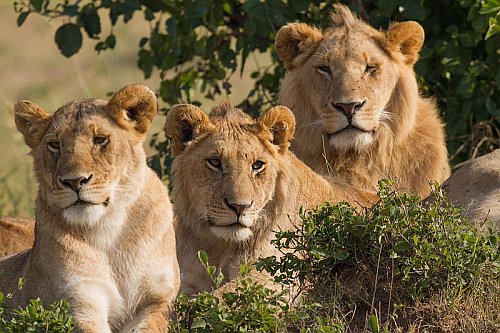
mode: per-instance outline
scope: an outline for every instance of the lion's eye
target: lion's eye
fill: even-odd
[[[365,69],[365,73],[372,74],[378,69],[378,66],[376,65],[367,64]]]
[[[104,146],[109,142],[109,138],[105,136],[96,136],[93,141],[95,145]]]
[[[252,164],[252,170],[255,172],[260,172],[264,169],[265,165],[266,164],[262,161],[258,160]]]
[[[51,141],[53,142],[48,142],[47,145],[49,150],[53,152],[58,152],[60,148],[60,143],[57,141]]]
[[[317,69],[320,73],[325,74],[331,74],[331,71],[329,66],[323,65],[322,66],[318,66]]]
[[[222,167],[221,160],[218,158],[209,158],[208,160],[207,158],[207,163],[208,167],[215,171],[221,171]]]

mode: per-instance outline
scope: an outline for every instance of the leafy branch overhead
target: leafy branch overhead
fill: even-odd
[[[255,115],[277,101],[277,93],[284,70],[274,51],[274,40],[277,29],[289,22],[304,22],[321,27],[328,26],[329,14],[335,1],[261,0],[240,1],[236,0],[167,1],[137,0],[97,0],[91,1],[69,0],[18,0],[13,3],[18,16],[18,25],[22,25],[30,14],[34,13],[50,18],[63,18],[55,36],[55,41],[62,54],[69,57],[77,53],[83,45],[83,35],[96,42],[94,47],[97,52],[113,49],[117,41],[112,30],[122,22],[126,24],[134,17],[145,20],[150,27],[149,36],[143,36],[138,45],[137,64],[147,78],[157,72],[161,79],[158,95],[169,105],[183,102],[200,103],[194,99],[195,93],[200,93],[208,99],[233,92],[229,79],[234,75],[243,75],[249,58],[258,53],[266,53],[270,59],[249,74],[254,86],[243,103],[245,110]],[[500,0],[445,0],[441,1],[387,0],[352,1],[351,7],[374,26],[387,27],[390,21],[416,20],[420,22],[426,31],[426,40],[416,70],[422,83],[422,92],[437,98],[444,119],[447,124],[448,144],[453,164],[477,154],[487,152],[499,147],[500,89],[500,29],[498,24],[500,9]]]

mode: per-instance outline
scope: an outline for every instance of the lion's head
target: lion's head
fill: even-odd
[[[127,202],[132,202],[138,196],[143,179],[134,178],[145,173],[136,171],[145,168],[145,159],[142,143],[157,109],[156,97],[149,88],[139,85],[132,85],[123,88],[113,95],[109,101],[96,99],[76,100],[61,107],[55,113],[50,114],[30,101],[21,101],[15,104],[15,121],[33,155],[36,175],[39,185],[39,196],[52,211],[62,215],[68,225],[92,226],[113,210],[116,215]]]
[[[174,186],[172,196],[177,213],[190,217],[186,222],[191,223],[190,228],[199,235],[235,242],[245,241],[266,229],[263,223],[269,220],[264,215],[271,211],[280,167],[280,154],[284,154],[287,150],[289,139],[293,136],[295,125],[294,116],[287,107],[274,107],[256,121],[227,103],[223,103],[212,111],[210,118],[200,109],[192,105],[179,105],[170,110],[167,116],[166,131],[172,145],[172,153],[175,158],[172,167]]]
[[[406,75],[413,77],[412,66],[418,58],[418,53],[424,42],[424,31],[417,22],[406,22],[394,24],[385,32],[376,30],[357,18],[345,6],[335,5],[336,13],[332,14],[332,26],[323,33],[314,28],[302,23],[290,24],[279,30],[276,39],[276,49],[287,69],[295,73],[293,78],[305,93],[303,103],[309,103],[311,115],[305,116],[310,126],[321,131],[329,145],[339,150],[352,150],[361,151],[373,143],[379,131],[389,129],[395,132],[406,130],[405,126],[412,126],[414,114],[403,114],[404,110],[395,105],[398,96],[397,85],[401,85],[400,77]]]
[[[424,40],[424,31],[418,23],[411,21],[391,24],[386,32],[377,30],[353,15],[345,5],[334,5],[335,11],[331,16],[331,26],[324,32],[303,23],[291,23],[281,28],[277,33],[275,47],[288,72],[283,80],[280,92],[280,102],[292,109],[297,121],[296,139],[292,144],[292,150],[316,171],[323,173],[330,172],[358,185],[374,187],[381,177],[397,177],[403,188],[424,194],[429,190],[428,179],[443,181],[449,173],[443,128],[433,101],[422,98],[419,94],[413,68]]]

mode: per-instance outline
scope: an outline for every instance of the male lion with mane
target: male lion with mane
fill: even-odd
[[[79,331],[89,333],[132,332],[165,332],[168,326],[168,313],[178,291],[179,277],[175,248],[172,207],[165,187],[152,170],[147,167],[142,143],[157,109],[156,97],[150,89],[141,85],[133,85],[122,88],[108,101],[96,99],[76,100],[61,107],[52,115],[30,101],[21,101],[15,104],[15,122],[34,158],[34,168],[39,187],[36,203],[35,240],[32,249],[1,259],[0,264],[0,290],[5,293],[12,293],[14,297],[5,299],[8,306],[25,306],[29,299],[40,297],[46,304],[61,299],[68,300]],[[18,290],[18,278],[24,278],[25,282],[22,289]]]
[[[289,142],[295,131],[295,119],[290,110],[282,106],[274,107],[257,119],[253,119],[227,102],[223,102],[211,112],[210,119],[198,106],[183,104],[175,107],[168,112],[165,128],[170,139],[174,160],[172,166],[172,198],[176,220],[177,253],[181,272],[181,291],[189,295],[212,288],[212,282],[198,259],[198,250],[206,251],[210,263],[218,267],[228,281],[238,277],[240,265],[255,260],[261,256],[280,255],[271,243],[275,231],[291,229],[301,224],[299,208],[310,209],[328,200],[335,202],[348,201],[356,205],[365,205],[377,199],[376,194],[338,183],[331,184],[308,167],[288,150]],[[262,275],[254,275],[258,280]]]
[[[303,23],[291,23],[281,28],[277,33],[275,47],[288,72],[282,82],[279,99],[294,112],[298,125],[295,139],[291,148],[298,156],[316,171],[322,174],[330,174],[357,185],[375,189],[380,178],[398,178],[399,188],[426,196],[430,190],[428,181],[433,180],[442,183],[450,174],[443,128],[434,102],[420,96],[413,69],[424,40],[424,31],[418,23],[412,21],[392,24],[386,32],[378,31],[353,15],[345,5],[334,5],[336,12],[331,15],[332,26],[324,32]]]

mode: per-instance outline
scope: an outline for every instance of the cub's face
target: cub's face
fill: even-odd
[[[175,158],[172,166],[173,178],[173,187],[172,196],[177,214],[182,217],[182,223],[187,223],[192,230],[198,234],[233,242],[247,241],[259,231],[270,228],[268,214],[272,214],[274,195],[287,148],[295,127],[295,123],[292,112],[284,107],[275,107],[260,118],[255,120],[227,103],[223,104],[213,110],[210,118],[194,105],[178,105],[167,114],[166,130],[172,144],[172,151]]]
[[[98,223],[102,218],[111,214],[124,214],[127,207],[138,197],[144,180],[145,164],[145,155],[142,146],[144,135],[156,111],[156,97],[146,86],[133,85],[122,88],[109,101],[93,99],[73,101],[63,106],[52,115],[30,101],[21,101],[15,104],[15,118],[17,126],[31,150],[34,160],[35,171],[39,185],[39,195],[52,211],[61,215],[69,225],[88,226]],[[117,216],[113,215],[112,220],[117,220]]]
[[[133,169],[144,158],[136,146],[138,142],[130,142],[127,130],[122,128],[103,111],[99,101],[76,101],[65,106],[56,112],[39,146],[33,151],[40,187],[40,193],[49,205],[61,211],[68,222],[91,224],[97,221],[106,214],[108,206],[117,204],[117,194],[123,191],[130,192],[127,186],[128,181],[133,180]]]
[[[299,69],[297,77],[303,81],[303,87],[308,87],[307,99],[315,115],[316,124],[331,147],[341,150],[353,149],[359,151],[364,149],[372,143],[380,125],[391,120],[391,115],[386,109],[397,81],[398,73],[396,67],[387,54],[372,40],[363,35],[352,33],[347,37],[343,32],[334,30],[327,35],[307,62]]]
[[[174,186],[181,184],[185,190],[199,228],[204,229],[219,238],[241,241],[248,239],[256,228],[261,227],[259,222],[263,209],[272,199],[275,189],[278,166],[276,160],[277,151],[254,136],[234,128],[222,133],[218,131],[208,136],[198,144],[185,150],[186,155],[177,157],[174,162]]]

